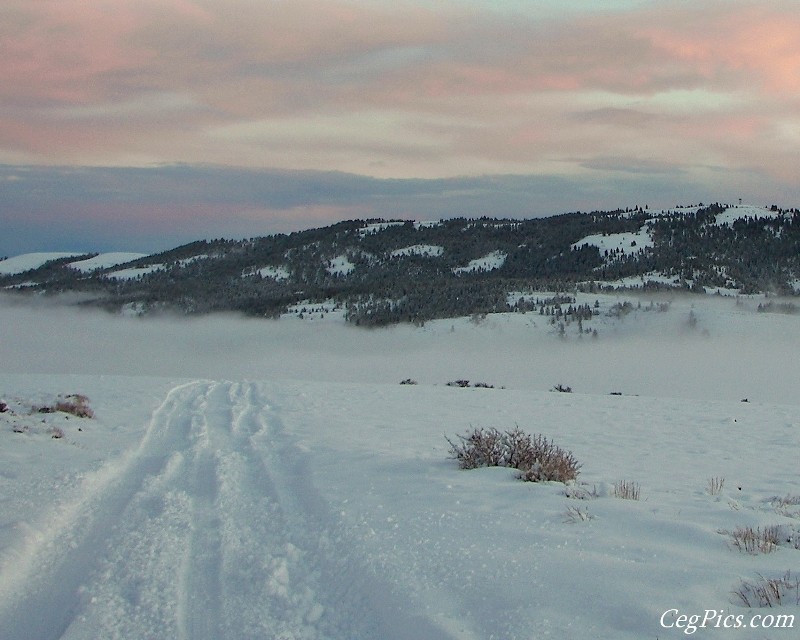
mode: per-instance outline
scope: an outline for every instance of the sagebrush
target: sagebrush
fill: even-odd
[[[72,394],[58,400],[54,406],[55,411],[67,413],[82,418],[94,418],[94,411],[89,405],[89,400],[85,395],[79,394]]]
[[[559,447],[542,435],[531,435],[518,428],[502,431],[495,428],[476,428],[464,435],[459,435],[456,442],[446,438],[451,448],[451,456],[458,461],[462,469],[496,466],[519,469],[521,479],[532,482],[549,481],[567,482],[576,479],[581,465],[577,461],[572,453]]]

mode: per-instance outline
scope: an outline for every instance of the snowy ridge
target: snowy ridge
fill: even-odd
[[[23,254],[0,261],[0,274],[5,275],[16,274],[41,267],[47,262],[58,259],[81,255],[80,252],[40,252]]]
[[[155,264],[142,267],[133,267],[117,270],[104,274],[105,277],[113,279],[119,279],[123,280],[134,279],[163,269],[165,265],[161,264]]]
[[[779,216],[779,212],[773,211],[766,207],[759,207],[751,205],[737,205],[729,208],[716,216],[715,223],[718,225],[730,225],[737,220],[751,218],[755,219],[772,218]]]
[[[386,221],[388,222],[369,223],[359,229],[358,230],[359,235],[364,236],[378,233],[392,227],[406,224],[402,221]]]
[[[68,266],[82,272],[87,273],[99,269],[103,269],[133,261],[147,256],[147,254],[140,253],[120,252],[113,252],[111,253],[103,253],[91,258],[84,260],[70,263]]]

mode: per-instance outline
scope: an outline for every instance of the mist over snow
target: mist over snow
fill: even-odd
[[[578,302],[601,300],[604,311],[590,326],[598,328],[598,339],[568,331],[563,340],[539,313],[490,315],[483,321],[465,318],[427,322],[423,328],[403,325],[368,331],[347,325],[340,318],[310,314],[305,321],[289,316],[277,321],[218,314],[201,317],[128,318],[40,302],[38,307],[0,296],[0,360],[5,371],[219,378],[290,379],[338,382],[395,383],[409,377],[425,384],[442,384],[455,379],[469,379],[517,389],[547,390],[557,383],[568,384],[577,392],[600,394],[615,392],[656,396],[737,400],[745,397],[772,402],[800,402],[795,383],[800,377],[800,361],[792,356],[800,350],[798,315],[757,313],[760,298],[672,297],[668,312],[646,311],[651,302],[668,299],[637,294],[616,296],[584,294]],[[607,317],[605,310],[625,299],[643,307],[622,318]]]
[[[478,316],[368,330],[346,324],[340,312],[311,309],[270,321],[223,315],[196,317],[116,316],[40,298],[0,297],[0,632],[4,640],[258,639],[327,640],[470,640],[701,638],[745,640],[796,638],[800,617],[800,483],[797,476],[800,319],[788,302],[783,314],[758,312],[764,297],[578,295],[577,304],[597,304],[596,338],[571,324],[562,332],[538,312]],[[475,428],[515,428],[543,436],[572,454],[581,466],[576,482],[522,482],[510,467],[460,469],[446,440]],[[748,543],[746,532],[773,537]],[[555,385],[570,386],[573,393],[550,392]],[[464,389],[446,383],[469,379]]]

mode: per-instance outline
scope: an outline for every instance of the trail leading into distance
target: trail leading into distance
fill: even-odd
[[[270,405],[258,384],[197,381],[172,389],[155,413],[137,450],[116,465],[109,465],[86,479],[87,490],[80,500],[63,508],[44,533],[28,543],[20,554],[17,571],[0,582],[0,628],[7,640],[177,638],[182,640],[268,638],[307,640],[330,638],[445,638],[425,620],[408,615],[357,557],[357,552],[304,471],[302,454],[282,429],[279,413]]]

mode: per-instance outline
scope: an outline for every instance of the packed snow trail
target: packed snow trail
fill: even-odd
[[[426,620],[415,616],[358,560],[351,541],[308,478],[302,455],[282,428],[280,418],[255,383],[194,382],[174,388],[154,413],[140,445],[124,462],[106,467],[87,479],[85,497],[62,510],[47,530],[20,551],[16,574],[0,581],[0,629],[5,640],[178,638],[182,640],[270,638],[290,640],[449,637]]]

